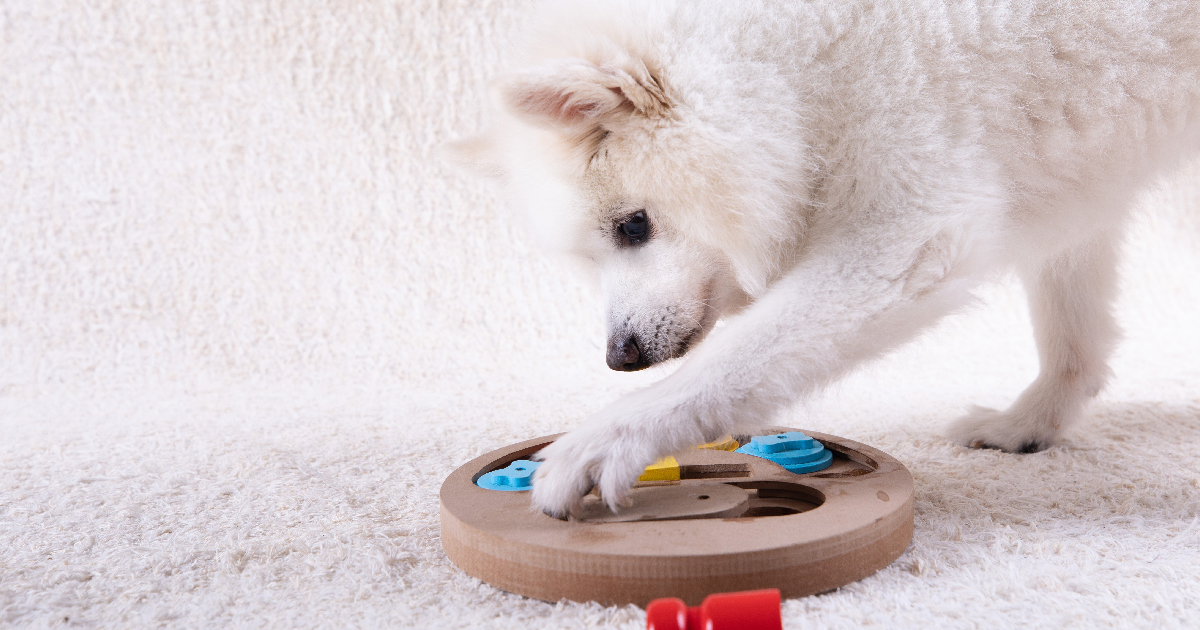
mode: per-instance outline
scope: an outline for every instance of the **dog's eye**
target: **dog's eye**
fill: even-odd
[[[623,220],[618,226],[619,237],[622,243],[626,245],[637,245],[647,240],[650,231],[648,219],[644,211],[638,211]]]

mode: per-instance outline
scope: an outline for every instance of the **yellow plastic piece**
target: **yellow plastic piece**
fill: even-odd
[[[638,479],[638,481],[676,481],[680,480],[680,469],[677,461],[672,455],[659,460],[646,468],[643,474]]]
[[[697,449],[719,450],[726,451],[734,451],[741,446],[737,441],[733,439],[731,435],[727,435],[717,440],[697,447]]]
[[[659,460],[646,468],[643,474],[639,477],[637,481],[677,481],[681,480],[679,463],[672,455]],[[729,435],[715,441],[695,447],[697,449],[732,451],[736,450],[741,445]]]

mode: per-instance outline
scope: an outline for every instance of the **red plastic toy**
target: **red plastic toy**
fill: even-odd
[[[655,599],[647,605],[647,630],[782,630],[780,607],[781,597],[778,588],[740,592],[712,594],[705,598],[700,606],[688,608],[683,600],[676,598]]]

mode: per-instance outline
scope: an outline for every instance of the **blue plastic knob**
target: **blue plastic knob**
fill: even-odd
[[[511,491],[525,491],[531,488],[533,472],[540,466],[541,462],[525,460],[516,460],[505,468],[492,471],[481,476],[476,483],[479,487],[492,490]]]
[[[828,451],[821,443],[800,432],[793,431],[786,433],[753,437],[751,442],[735,451],[764,458],[779,464],[789,471],[798,474],[814,472],[827,468],[832,462],[832,452]]]

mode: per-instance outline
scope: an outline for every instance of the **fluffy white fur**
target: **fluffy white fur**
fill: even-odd
[[[618,401],[547,449],[532,498],[549,514],[566,515],[593,485],[616,507],[645,464],[662,455],[773,419],[774,413],[902,342],[969,300],[972,287],[1014,269],[1028,287],[1042,373],[1006,412],[977,408],[953,426],[951,436],[961,444],[1023,452],[1046,447],[1104,385],[1118,332],[1110,314],[1118,246],[1133,196],[1156,176],[1200,150],[1200,3],[1044,0],[974,4],[916,0],[776,2],[609,2],[554,3],[530,32],[522,65],[496,83],[501,119],[487,135],[459,147],[487,170],[502,176],[546,243],[594,261],[609,303],[610,357],[635,346],[642,365],[688,354],[676,372],[656,384]],[[620,227],[638,209],[650,217],[650,238],[641,244],[622,243]]]

